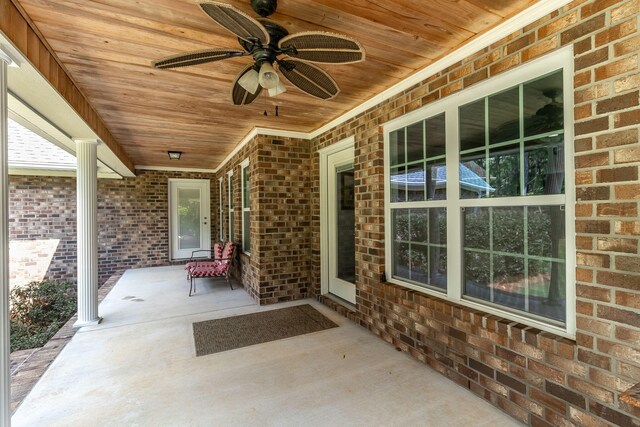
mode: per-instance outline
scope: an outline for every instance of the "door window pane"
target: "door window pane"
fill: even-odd
[[[251,237],[250,228],[250,211],[243,211],[243,224],[242,222],[243,230],[243,236],[242,248],[244,252],[249,253],[251,248],[250,249],[251,240],[250,235]]]
[[[178,188],[177,192],[178,194],[178,229],[179,249],[193,249],[201,247],[200,238],[201,234],[200,227],[201,227],[200,220],[201,209],[200,190],[196,189],[192,189]]]
[[[337,231],[336,242],[337,248],[335,248],[337,255],[337,277],[341,279],[355,284],[355,237],[354,174],[353,165],[347,170],[338,171],[336,175],[337,190],[336,192],[337,200],[336,207]]]

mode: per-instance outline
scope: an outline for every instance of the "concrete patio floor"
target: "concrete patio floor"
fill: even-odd
[[[100,306],[100,313],[105,319],[101,325],[81,329],[64,349],[12,417],[13,426],[153,426],[272,425],[339,426],[343,425],[498,426],[520,425],[516,421],[484,401],[405,354],[399,352],[372,334],[317,302],[309,300],[263,307],[258,307],[242,288],[231,291],[225,282],[198,280],[198,294],[190,298],[183,268],[176,266],[128,270]],[[308,302],[341,327],[202,357],[195,357],[192,332],[193,322],[279,308]]]

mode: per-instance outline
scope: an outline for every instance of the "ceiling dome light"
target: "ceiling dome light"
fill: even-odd
[[[265,61],[260,67],[259,78],[259,83],[263,88],[267,89],[271,89],[275,88],[278,84],[279,78],[275,70],[271,64]]]

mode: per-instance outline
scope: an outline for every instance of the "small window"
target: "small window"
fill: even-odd
[[[228,214],[229,236],[229,241],[235,241],[234,230],[234,197],[233,174],[233,170],[228,173]]]
[[[222,177],[219,180],[219,241],[224,241],[224,216],[223,199],[224,187]]]
[[[250,228],[250,180],[249,163],[247,159],[241,166],[242,175],[242,243],[243,253],[250,254],[251,237]]]

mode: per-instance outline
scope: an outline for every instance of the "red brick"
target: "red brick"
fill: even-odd
[[[611,370],[611,358],[607,356],[600,355],[591,351],[580,348],[578,351],[578,360],[582,362],[602,369]]]
[[[600,152],[598,153],[580,155],[575,157],[575,165],[576,169],[591,168],[601,166],[605,166],[609,165],[609,152]]]
[[[616,339],[630,343],[636,344],[636,343],[640,342],[640,331],[636,328],[632,329],[625,327],[621,325],[617,325],[615,331],[615,335]],[[640,355],[640,351],[634,347],[634,351]]]
[[[562,16],[557,19],[552,21],[541,27],[537,31],[537,35],[540,40],[557,33],[564,29],[568,28],[578,22],[579,17],[578,10],[574,10]]]
[[[611,301],[611,293],[610,289],[587,285],[581,284],[576,285],[576,293],[577,297],[590,300],[595,300],[607,302]]]
[[[584,138],[580,138],[575,140],[574,144],[575,150],[575,152],[580,152],[592,150],[593,146],[593,142],[592,144],[593,138],[591,137],[586,137]],[[591,104],[586,104],[589,108],[590,110],[591,108]]]
[[[594,368],[590,368],[589,373],[589,378],[596,384],[606,388],[615,392],[623,392],[632,387],[636,383],[618,377],[618,376],[612,374],[606,370],[603,370]]]
[[[639,105],[639,93],[640,92],[636,91],[613,97],[597,102],[596,107],[596,114],[604,114],[619,110],[625,109]]]
[[[596,182],[599,183],[613,182],[628,181],[636,181],[638,178],[638,166],[630,166],[628,167],[621,167],[606,169],[601,169],[596,172]]]
[[[640,45],[640,35],[635,36],[619,42],[614,45],[614,54],[616,57],[623,56],[627,54],[637,52],[638,48],[638,45]],[[627,21],[632,24],[635,26],[635,21]]]
[[[593,282],[593,270],[584,268],[576,268],[576,280],[580,282],[590,283]],[[592,240],[591,238],[588,239]]]
[[[592,82],[592,74],[593,74],[591,70],[587,70],[582,72],[576,73],[574,75],[574,88],[579,88]]]
[[[615,296],[616,294],[615,300],[616,304],[623,306],[629,307],[631,308],[640,309],[640,293],[634,293],[622,291],[616,291]]]
[[[609,255],[603,254],[588,253],[578,252],[576,255],[577,265],[584,266],[599,268],[608,268],[610,265],[610,259]]]
[[[616,93],[618,93],[638,88],[640,85],[640,73],[627,76],[625,76],[619,79],[614,82],[614,89]]]
[[[525,62],[541,56],[549,52],[550,52],[558,47],[558,40],[555,36],[546,40],[539,42],[528,48],[522,51],[522,61]]]
[[[598,118],[582,122],[575,123],[574,125],[575,135],[582,135],[607,130],[609,127],[608,119],[609,118],[605,117]]]
[[[604,48],[599,49],[577,57],[574,64],[575,70],[577,71],[605,62],[609,59],[608,48],[604,47]]]
[[[577,90],[574,93],[574,102],[576,105],[584,102],[588,102],[609,96],[610,92],[610,85],[605,83],[600,83],[598,84],[591,85],[583,89]]]
[[[599,203],[597,206],[597,210],[596,215],[599,217],[637,217],[637,203]]]
[[[600,251],[612,252],[625,253],[634,253],[634,254],[638,252],[638,240],[631,239],[613,238],[598,238],[597,243],[597,249]]]
[[[599,29],[604,27],[605,23],[605,18],[604,14],[600,14],[569,29],[561,33],[561,44],[565,45],[576,40],[594,32]]]
[[[627,130],[612,133],[596,136],[596,148],[607,148],[620,146],[625,145],[634,144],[638,142],[638,129],[631,129]]]
[[[577,55],[581,55],[593,49],[592,37],[588,37],[590,38],[585,38],[573,44],[574,50],[574,56]]]
[[[638,311],[634,311],[624,310],[609,306],[597,305],[597,316],[602,319],[609,320],[625,324],[636,327],[640,324],[640,314]]]
[[[576,239],[576,248],[580,250],[586,250],[588,251],[593,250],[594,246],[593,241],[594,243],[594,241],[593,237],[587,236],[577,236]],[[576,279],[580,281],[582,280],[578,279]]]
[[[636,31],[637,27],[635,20],[631,19],[614,26],[609,27],[603,31],[600,32],[595,35],[595,43],[596,47],[604,45],[623,38],[634,33]],[[635,41],[635,46],[638,47],[638,40]],[[632,53],[630,51],[625,53]],[[616,56],[620,56],[618,53]]]
[[[566,412],[567,405],[566,401],[557,398],[547,393],[541,392],[536,389],[532,388],[530,391],[530,396],[533,400],[542,404],[543,406],[551,408],[559,412],[564,413]]]
[[[640,109],[636,109],[634,110],[616,113],[614,116],[614,127],[618,128],[630,126],[634,126],[640,124]]]
[[[520,60],[519,55],[515,54],[498,61],[489,67],[490,75],[493,76],[508,70],[520,64]]]
[[[612,392],[608,390],[602,388],[583,380],[570,376],[568,378],[568,385],[574,390],[576,390],[582,394],[605,403],[609,404],[613,403],[614,396]]]
[[[588,118],[592,116],[593,114],[592,109],[592,105],[590,104],[584,104],[582,105],[574,108],[574,116],[575,120],[583,120]]]
[[[634,424],[634,420],[629,416],[609,407],[603,405],[595,401],[590,401],[589,406],[590,412],[600,417],[617,425],[622,426],[631,426]]]
[[[609,187],[603,186],[598,186],[598,187],[576,188],[576,200],[580,201],[597,200],[609,200],[610,196],[610,191]]]
[[[625,19],[630,16],[632,16],[640,11],[640,3],[637,2],[637,0],[628,0],[628,1],[621,3],[621,5],[616,7],[612,9],[610,13],[611,17],[611,21],[614,23]]]
[[[640,184],[629,184],[625,185],[615,185],[615,196],[617,200],[640,200]]]
[[[614,225],[615,233],[623,235],[640,235],[640,221],[615,221]]]
[[[617,76],[637,69],[638,55],[634,55],[599,67],[595,69],[595,77],[596,81],[602,80]]]
[[[582,220],[578,220],[575,224],[577,234],[578,233],[601,234],[608,234],[610,231],[610,221]]]
[[[593,15],[614,5],[619,2],[616,0],[597,0],[587,4],[581,8],[581,16],[583,19]]]
[[[640,257],[634,256],[622,256],[618,255],[620,256],[616,256],[615,263],[615,267],[619,270],[631,272],[640,273]]]
[[[591,316],[593,315],[593,308],[594,308],[593,304],[587,301],[582,301],[578,300],[576,304],[576,313]]]
[[[563,386],[554,383],[549,381],[545,381],[545,390],[552,395],[575,406],[582,408],[586,408],[586,402],[584,397],[577,393]]]
[[[593,172],[589,170],[585,171],[580,170],[582,171],[576,171],[576,185],[586,185],[593,184]],[[588,216],[591,214],[587,215]]]
[[[610,323],[602,321],[587,317],[577,316],[576,319],[576,327],[581,331],[608,337],[612,336],[613,328]],[[606,302],[610,301],[610,297],[604,300]]]
[[[635,290],[640,289],[640,276],[636,275],[627,274],[618,272],[598,271],[597,274],[596,282],[601,285],[618,287]]]

